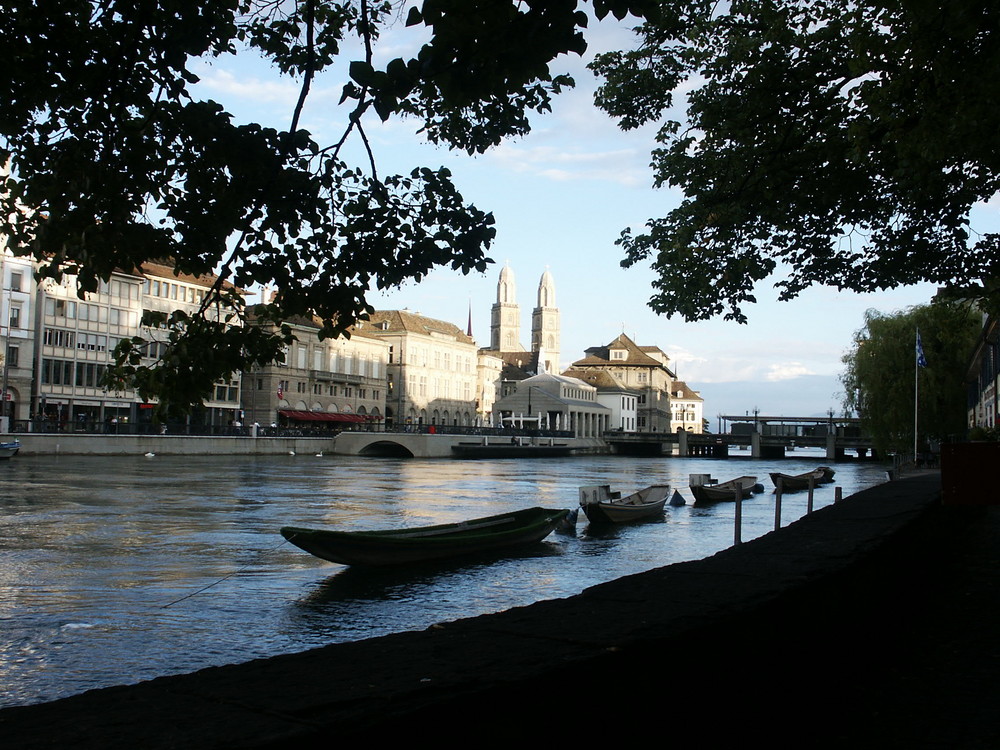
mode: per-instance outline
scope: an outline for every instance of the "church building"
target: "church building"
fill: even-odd
[[[537,291],[537,303],[532,313],[530,350],[526,350],[521,343],[520,328],[520,310],[517,300],[514,273],[508,264],[500,272],[497,289],[497,299],[491,310],[491,346],[483,352],[500,357],[504,363],[503,380],[519,380],[545,372],[558,373],[560,369],[560,317],[555,301],[555,285],[551,273],[547,270],[542,274]]]

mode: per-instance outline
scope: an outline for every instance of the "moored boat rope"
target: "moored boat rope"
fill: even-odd
[[[210,589],[219,584],[243,572],[250,567],[258,563],[261,556],[273,553],[288,542],[289,540],[283,539],[281,543],[272,548],[259,551],[252,561],[247,563],[236,570],[209,584],[197,590],[161,606],[161,608],[166,608],[183,601]]]

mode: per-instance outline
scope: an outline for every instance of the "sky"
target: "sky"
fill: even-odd
[[[490,344],[490,313],[501,268],[508,262],[516,279],[523,345],[530,346],[530,325],[539,279],[546,269],[553,275],[562,324],[561,363],[564,368],[583,357],[585,348],[607,344],[624,331],[640,345],[661,347],[671,358],[671,368],[705,399],[704,412],[715,430],[717,416],[750,413],[791,416],[842,414],[841,361],[868,308],[888,312],[929,302],[936,288],[926,284],[865,296],[815,286],[791,302],[778,302],[772,279],[757,289],[758,304],[746,307],[748,325],[718,320],[691,323],[656,315],[647,307],[653,274],[647,264],[623,270],[616,240],[625,227],[641,228],[648,219],[665,215],[681,198],[677,190],[653,188],[649,152],[654,146],[652,129],[624,133],[592,104],[595,79],[584,67],[593,52],[631,46],[632,36],[625,25],[606,22],[590,28],[588,55],[559,60],[552,69],[574,75],[578,88],[557,97],[551,114],[533,118],[533,132],[476,158],[432,146],[415,134],[420,124],[413,120],[366,123],[381,174],[409,172],[414,166],[448,167],[465,199],[496,217],[497,237],[488,255],[496,262],[485,274],[464,275],[443,268],[419,282],[368,297],[377,309],[407,309],[465,327],[471,311],[473,334],[481,347]],[[299,86],[251,53],[196,64],[199,95],[220,101],[238,119],[287,128]],[[326,72],[316,80],[301,124],[322,144],[342,133],[347,110],[337,105],[345,79],[344,66]],[[381,36],[379,60],[412,54],[418,41],[393,28]],[[984,207],[987,220],[993,221],[997,207]]]

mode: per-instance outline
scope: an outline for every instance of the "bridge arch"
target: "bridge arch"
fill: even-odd
[[[387,457],[414,457],[414,453],[410,449],[398,442],[390,440],[379,440],[368,444],[359,451],[358,455],[366,456]]]

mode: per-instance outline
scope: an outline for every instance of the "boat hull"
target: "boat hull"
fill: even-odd
[[[819,467],[815,470],[797,475],[789,475],[776,472],[770,473],[770,478],[777,489],[780,480],[782,492],[791,492],[807,490],[811,482],[813,486],[833,482],[834,471],[826,467]]]
[[[749,475],[718,484],[708,485],[691,485],[690,487],[695,503],[709,503],[725,501],[735,501],[737,490],[738,488],[742,499],[751,498],[757,478]]]
[[[655,485],[623,498],[610,499],[605,501],[584,503],[581,507],[590,522],[596,524],[626,523],[661,516],[670,492],[670,485]]]
[[[0,459],[8,459],[16,455],[20,448],[20,442],[12,442],[0,443]]]
[[[459,523],[409,529],[361,532],[342,532],[294,527],[283,527],[280,531],[285,538],[302,549],[327,561],[347,565],[385,566],[444,559],[512,548],[541,541],[561,523],[570,511],[533,508]]]

